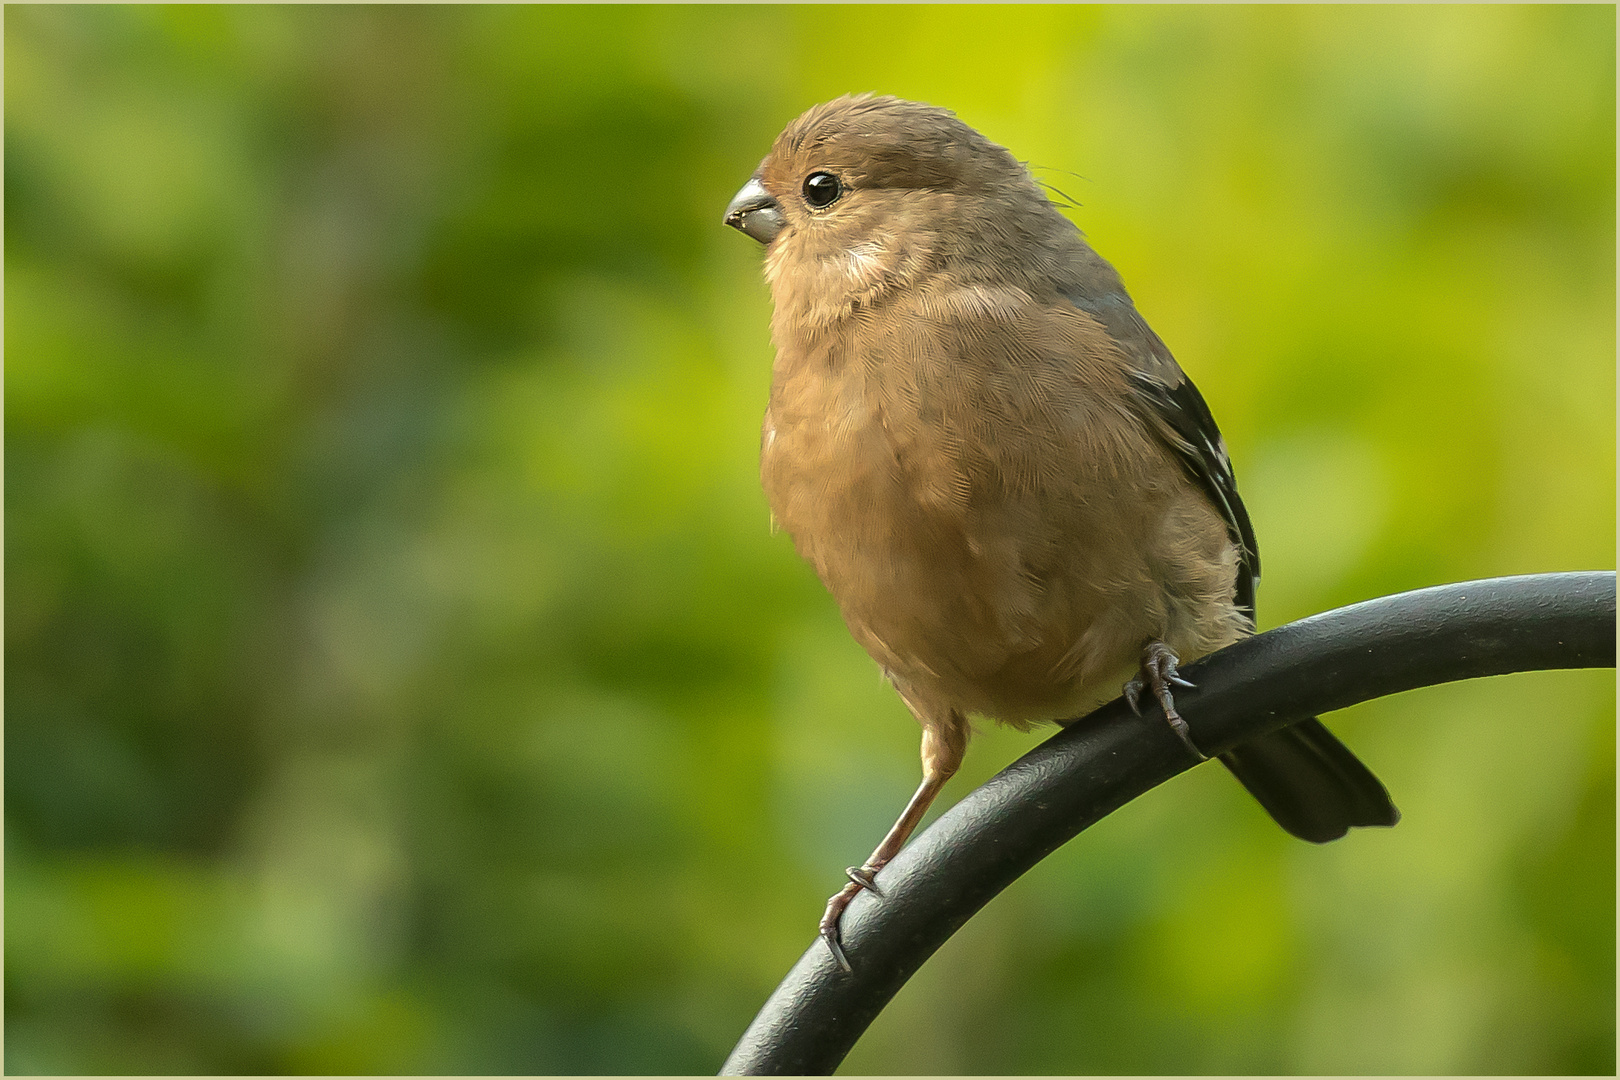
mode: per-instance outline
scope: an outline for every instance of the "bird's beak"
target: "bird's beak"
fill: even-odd
[[[740,190],[727,207],[724,222],[763,244],[768,244],[781,232],[785,225],[779,204],[763,187],[757,177],[753,178]]]

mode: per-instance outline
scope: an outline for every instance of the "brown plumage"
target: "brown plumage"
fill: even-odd
[[[1047,199],[1019,161],[944,110],[888,97],[858,96],[818,105],[790,124],[728,211],[727,222],[769,244],[765,267],[775,306],[771,329],[776,355],[762,437],[762,479],[774,516],[834,596],[854,637],[875,658],[923,728],[924,783],[894,829],[829,907],[822,928],[841,963],[836,924],[845,904],[898,849],[961,760],[974,714],[1018,725],[1071,718],[1114,696],[1136,671],[1192,747],[1168,694],[1176,661],[1201,657],[1250,633],[1258,555],[1218,430],[1194,387],[1135,310],[1118,276]],[[1308,741],[1285,733],[1249,764],[1236,752],[1229,763],[1284,826],[1310,839],[1330,839],[1354,824],[1393,824],[1394,811],[1377,780],[1313,720]]]

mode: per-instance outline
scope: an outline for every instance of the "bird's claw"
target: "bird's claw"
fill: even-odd
[[[1189,727],[1176,710],[1171,686],[1194,688],[1195,684],[1181,677],[1176,669],[1179,661],[1174,651],[1162,642],[1149,642],[1143,651],[1139,675],[1124,685],[1123,692],[1128,704],[1137,715],[1141,715],[1139,699],[1143,689],[1150,690],[1160,703],[1171,728],[1190,753],[1200,761],[1209,759],[1192,740]]]
[[[829,950],[841,969],[847,973],[852,973],[852,967],[842,946],[840,924],[843,913],[855,896],[864,889],[869,889],[881,896],[863,876],[868,878],[876,872],[863,866],[849,868],[846,872],[850,878],[850,883],[845,886],[829,900],[819,926],[820,937],[825,941]]]
[[[1143,680],[1139,677],[1131,680],[1123,685],[1123,694],[1134,715],[1141,716],[1140,696],[1144,686]]]
[[[842,971],[851,974],[853,970],[839,940],[837,925],[830,927],[822,927],[820,935],[827,945],[830,952]]]
[[[1199,761],[1207,761],[1208,757],[1194,742],[1191,737],[1190,730],[1184,719],[1174,712],[1167,712],[1166,716],[1172,729],[1189,752]]]
[[[865,866],[846,868],[846,874],[851,882],[871,892],[880,899],[883,895],[883,891],[875,884],[875,876],[876,870]]]

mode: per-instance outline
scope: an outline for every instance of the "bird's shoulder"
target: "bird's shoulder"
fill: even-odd
[[[1130,370],[1121,363],[1107,329],[1046,287],[1023,281],[939,275],[890,296],[884,305],[855,320],[849,342],[854,354],[872,373],[904,380],[914,376],[938,380],[942,388],[954,385],[976,402],[1010,393],[1035,400],[1102,395],[1126,388]]]

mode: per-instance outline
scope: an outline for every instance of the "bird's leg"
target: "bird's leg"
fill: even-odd
[[[860,867],[850,867],[845,871],[850,881],[829,900],[819,927],[821,937],[825,939],[836,960],[845,971],[852,970],[841,946],[839,923],[843,912],[856,895],[864,889],[882,896],[874,881],[875,874],[897,854],[922,818],[949,776],[926,776],[902,814],[880,844]]]
[[[1154,640],[1143,648],[1139,675],[1124,685],[1124,696],[1133,711],[1140,715],[1140,698],[1144,689],[1149,690],[1159,702],[1172,729],[1191,753],[1200,761],[1209,759],[1192,740],[1189,727],[1176,710],[1171,690],[1172,685],[1191,688],[1195,685],[1180,677],[1177,668],[1179,660],[1174,651],[1161,641]]]
[[[875,876],[903,847],[944,785],[957,770],[965,753],[967,729],[964,721],[959,726],[950,723],[945,730],[925,723],[922,745],[923,780],[900,816],[879,845],[860,867],[850,867],[845,871],[851,881],[830,898],[819,926],[820,933],[841,968],[847,972],[852,970],[841,944],[840,921],[843,913],[855,896],[864,889],[882,895],[875,882]],[[961,719],[952,714],[952,721]]]

